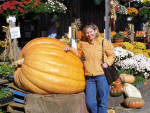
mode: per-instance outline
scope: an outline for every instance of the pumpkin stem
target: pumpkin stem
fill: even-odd
[[[22,65],[24,61],[24,58],[20,59],[16,61],[12,62],[11,66],[12,65],[16,67],[19,65]]]

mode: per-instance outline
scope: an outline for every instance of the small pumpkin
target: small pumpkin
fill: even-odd
[[[78,31],[77,32],[77,38],[80,40],[82,40],[83,34],[81,30],[80,30]]]
[[[14,80],[17,86],[22,89],[35,93],[43,94],[58,93],[68,94],[77,93],[83,91],[85,88],[85,79],[84,74],[83,65],[80,59],[71,52],[65,52],[63,48],[67,45],[65,43],[60,41],[56,39],[48,38],[36,38],[27,43],[23,48],[19,54],[18,60],[23,59],[24,59],[23,63],[20,68],[19,66],[16,70],[14,74]]]
[[[120,79],[121,77],[122,82],[127,83],[133,83],[135,81],[135,77],[133,75],[127,74],[120,74]]]
[[[129,97],[125,99],[124,102],[123,102],[126,107],[131,108],[139,108],[143,107],[145,102],[144,101],[142,98],[133,97]]]
[[[118,96],[122,95],[123,93],[123,88],[122,83],[120,79],[118,79],[112,83],[110,89],[110,95],[115,97]]]
[[[114,48],[117,47],[122,47],[124,45],[121,43],[112,43],[112,44]]]

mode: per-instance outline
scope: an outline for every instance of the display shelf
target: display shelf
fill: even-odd
[[[0,79],[0,85],[2,85],[10,82],[7,80]]]

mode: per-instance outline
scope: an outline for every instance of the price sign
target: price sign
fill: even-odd
[[[76,49],[77,49],[77,44],[76,40],[72,38],[72,42],[71,46]]]
[[[21,38],[19,37],[21,37],[20,32],[20,27],[14,27],[10,28],[11,39]]]

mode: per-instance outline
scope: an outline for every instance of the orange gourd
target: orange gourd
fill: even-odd
[[[122,47],[124,45],[121,43],[112,43],[112,44],[114,48],[118,47]]]
[[[21,67],[17,68],[15,72],[14,73],[14,80],[17,86],[22,89],[35,93],[44,94],[57,93],[68,94],[77,93],[83,91],[85,88],[85,80],[84,76],[83,65],[80,59],[71,52],[65,52],[63,48],[67,45],[65,43],[60,41],[56,39],[46,38],[44,38],[40,37],[42,38],[37,38],[32,40],[25,45],[19,54],[18,60],[20,59],[24,59],[24,61]]]
[[[127,83],[133,83],[135,81],[135,77],[133,75],[125,74],[120,74],[120,79],[121,77],[122,82]]]
[[[131,108],[139,108],[143,107],[145,102],[144,101],[142,98],[133,97],[129,97],[125,99],[124,102],[123,102],[126,107]]]
[[[114,97],[115,97],[119,96],[123,94],[123,88],[122,83],[119,77],[117,80],[113,82],[110,86],[110,95]]]
[[[83,35],[81,30],[77,32],[77,37],[80,41],[81,40]]]

